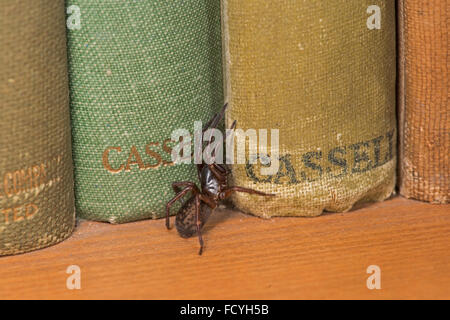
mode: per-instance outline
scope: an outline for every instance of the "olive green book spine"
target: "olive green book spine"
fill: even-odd
[[[237,192],[233,197],[233,202],[240,210],[264,217],[279,216],[316,216],[325,211],[344,212],[361,202],[384,200],[394,192],[396,160],[396,26],[395,1],[384,0],[294,1],[283,0],[275,1],[256,0],[252,1],[223,0],[223,25],[226,99],[230,105],[227,114],[228,127],[235,119],[239,130],[279,129],[279,155],[270,161],[279,162],[278,170],[272,174],[263,174],[262,170],[268,163],[250,163],[254,155],[260,159],[271,155],[263,154],[246,154],[247,163],[232,165],[232,184],[277,195],[269,198]]]
[[[1,0],[0,5],[0,154],[0,255],[17,254],[49,246],[65,239],[72,233],[75,223],[73,183],[67,65],[65,9],[63,0],[20,0]]]
[[[73,151],[75,170],[75,186],[77,212],[82,218],[117,223],[161,217],[165,214],[165,205],[174,195],[171,185],[174,181],[198,181],[195,165],[174,165],[171,159],[171,151],[174,145],[170,136],[175,129],[193,130],[195,121],[206,121],[223,106],[222,55],[219,0],[130,1],[92,0],[68,0],[68,39],[71,98],[71,111],[73,130]]]

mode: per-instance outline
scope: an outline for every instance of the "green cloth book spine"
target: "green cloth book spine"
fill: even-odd
[[[49,246],[65,239],[72,233],[75,223],[71,145],[67,64],[65,10],[63,0],[1,0],[0,5],[0,154],[0,255],[17,254]]]
[[[68,0],[68,27],[69,68],[71,95],[71,111],[73,130],[73,148],[77,213],[84,218],[115,223],[120,223],[149,218],[157,218],[164,215],[166,202],[173,196],[172,181],[197,180],[195,165],[173,165],[171,158],[171,133],[176,129],[187,129],[192,133],[195,121],[206,121],[223,106],[220,0],[180,0],[168,1],[150,0],[146,1]]]

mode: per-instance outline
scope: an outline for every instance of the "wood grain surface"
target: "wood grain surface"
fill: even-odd
[[[26,254],[0,258],[0,299],[31,299],[38,298],[61,299],[118,299],[323,299],[336,299],[450,298],[450,206],[429,204],[395,197],[385,202],[374,204],[343,214],[328,214],[314,218],[277,218],[265,220],[225,209],[218,211],[205,228],[206,249],[202,257],[197,255],[198,243],[196,238],[182,240],[175,230],[167,231],[162,220],[117,225],[80,221],[73,237],[56,246]],[[370,264],[381,267],[381,290],[370,290],[366,288],[367,268]],[[81,267],[81,290],[66,289],[67,269],[71,264]]]

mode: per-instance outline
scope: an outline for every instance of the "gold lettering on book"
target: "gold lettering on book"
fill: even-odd
[[[109,155],[112,150],[118,151],[116,152],[119,153],[123,152],[121,147],[108,147],[103,153],[102,161],[103,165],[106,169],[112,173],[117,173],[122,171],[124,166],[125,165],[121,165],[118,169],[115,169],[110,165],[109,160]]]
[[[25,169],[17,170],[13,172],[8,172],[4,174],[3,181],[3,187],[4,193],[8,198],[19,195],[23,193],[29,192],[31,189],[39,187],[47,182],[47,175],[46,166],[43,162],[39,165],[34,165]]]
[[[64,154],[61,154],[37,164],[28,165],[27,167],[14,170],[10,170],[4,173],[0,173],[0,223],[9,224],[31,219],[40,211],[37,204],[38,200],[31,200],[40,197],[42,192],[57,185],[62,179],[60,170],[62,169],[61,164],[64,158]],[[15,204],[8,204],[12,202]]]
[[[127,162],[126,161],[125,171],[131,171],[131,165],[138,165],[138,166],[140,170],[144,170],[145,168],[145,166],[139,153],[136,147],[137,146],[132,146],[129,154]]]
[[[156,169],[162,166],[171,166],[175,164],[171,160],[172,147],[169,145],[172,143],[171,139],[165,139],[162,144],[158,142],[150,142],[143,146],[132,145],[129,149],[125,147],[117,146],[112,146],[108,147],[103,151],[102,160],[103,167],[109,172],[115,174],[123,172],[130,172],[134,170],[138,170],[142,171],[152,169]]]
[[[24,205],[7,208],[1,210],[1,216],[3,219],[4,224],[10,224],[12,223],[31,219],[38,213],[39,209],[37,205],[33,203],[29,203]]]
[[[171,158],[172,148],[169,146],[168,145],[169,142],[171,142],[171,139],[166,139],[163,143],[163,149],[166,153],[170,155],[170,160]],[[165,161],[164,159],[163,164],[167,166],[171,166],[175,164],[174,163],[172,160],[168,161]]]
[[[154,168],[158,168],[161,165],[162,161],[162,157],[155,151],[154,151],[149,147],[154,146],[159,146],[159,143],[157,142],[150,142],[150,143],[146,145],[146,154],[150,157],[156,160],[156,163],[152,164],[146,164],[145,168],[148,169]]]

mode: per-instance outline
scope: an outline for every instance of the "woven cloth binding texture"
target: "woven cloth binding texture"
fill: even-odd
[[[399,1],[401,30],[400,53],[400,88],[399,103],[400,163],[399,185],[400,193],[406,197],[434,203],[448,203],[450,199],[450,115],[448,87],[449,83],[449,56],[448,27],[450,7],[450,1],[446,0],[427,1],[423,0]]]
[[[0,150],[0,255],[17,254],[49,246],[65,239],[72,233],[75,223],[71,145],[67,66],[66,33],[64,1],[56,0],[20,0],[1,0],[0,8]]]
[[[277,216],[314,216],[326,211],[344,212],[361,202],[384,200],[393,193],[395,182],[396,152],[396,118],[395,114],[396,56],[395,1],[375,0],[304,1],[224,0],[223,5],[224,41],[226,68],[226,99],[230,104],[227,114],[227,126],[235,119],[239,129],[267,129],[269,139],[271,129],[279,129],[279,170],[275,175],[261,176],[261,164],[235,164],[232,168],[232,184],[277,194],[272,198],[241,193],[234,195],[233,202],[240,210],[264,217]]]
[[[157,218],[164,215],[166,202],[175,195],[170,184],[175,181],[198,181],[194,164],[173,165],[171,161],[171,133],[176,129],[186,129],[192,133],[195,121],[205,122],[223,106],[221,33],[219,0],[130,1],[82,0],[66,1],[67,6],[73,6],[72,15],[79,14],[79,28],[71,28],[68,34],[71,96],[71,110],[73,129],[73,150],[75,169],[75,186],[77,213],[84,218],[119,223],[148,218]]]

